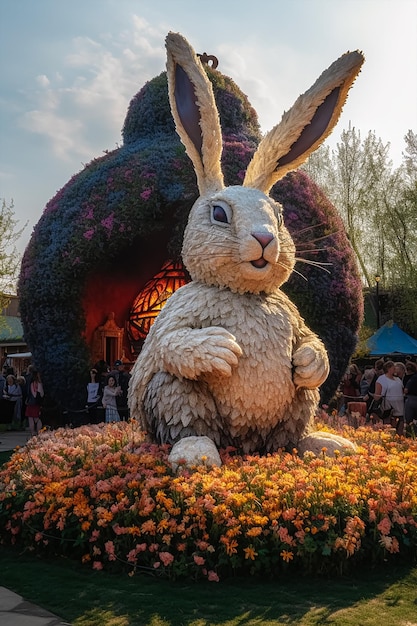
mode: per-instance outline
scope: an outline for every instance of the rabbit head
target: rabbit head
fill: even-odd
[[[193,280],[230,289],[237,292],[272,293],[288,279],[294,267],[295,249],[291,236],[283,223],[281,206],[268,195],[272,186],[290,171],[298,168],[326,138],[336,124],[350,88],[359,72],[364,59],[359,51],[345,54],[332,64],[306,93],[299,97],[291,109],[283,115],[280,123],[263,138],[249,164],[242,186],[225,187],[221,167],[222,139],[220,123],[211,84],[199,59],[185,38],[177,33],[169,33],[166,39],[168,88],[171,108],[177,131],[194,166],[200,195],[191,210],[184,236],[182,254],[184,263]]]
[[[207,284],[225,287],[237,292],[268,293],[273,292],[288,279],[293,269],[295,260],[295,249],[292,238],[283,223],[281,205],[256,189],[239,186],[232,186],[199,198],[193,207],[185,232],[182,253],[183,261],[193,279]]]

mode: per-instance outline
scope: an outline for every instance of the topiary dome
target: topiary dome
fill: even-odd
[[[90,162],[77,174],[48,202],[24,253],[18,287],[21,315],[25,338],[33,354],[33,360],[42,373],[47,393],[63,408],[79,408],[85,405],[85,387],[94,349],[94,332],[113,312],[116,325],[124,329],[133,302],[144,284],[156,274],[166,260],[179,258],[182,236],[188,213],[198,194],[193,168],[175,131],[168,100],[166,75],[163,73],[147,83],[131,101],[123,128],[123,145]],[[331,374],[323,389],[323,398],[328,399],[334,392],[354,350],[362,313],[361,288],[352,250],[335,209],[305,174],[298,172],[289,175],[275,186],[272,195],[283,204],[287,226],[300,246],[300,237],[308,242],[309,250],[317,238],[334,233],[318,245],[326,250],[310,258],[331,263],[330,274],[311,266],[296,266],[308,281],[294,274],[286,288],[310,326],[324,340],[330,356]],[[248,163],[261,137],[257,116],[246,97],[231,79],[208,67],[221,120],[224,145],[222,160],[226,185],[241,184]],[[131,348],[126,335],[124,346],[126,355],[132,356]]]

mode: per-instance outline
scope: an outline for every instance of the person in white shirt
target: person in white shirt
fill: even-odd
[[[12,411],[12,421],[8,429],[13,429],[20,426],[21,420],[22,394],[22,390],[21,385],[17,384],[16,379],[14,375],[9,374],[6,379],[6,383],[4,387],[3,394],[3,398],[9,402],[13,408]]]
[[[98,423],[98,418],[99,414],[97,408],[101,404],[102,388],[100,381],[98,379],[98,373],[97,369],[93,368],[90,371],[90,380],[87,385],[87,406],[89,417],[90,423],[94,424]]]
[[[387,410],[392,409],[390,417],[385,418],[386,423],[390,423],[395,426],[397,434],[403,434],[404,430],[404,394],[402,380],[395,375],[395,363],[392,361],[386,361],[383,366],[384,374],[379,377],[376,382],[374,398],[377,400],[382,397],[383,399],[383,410]]]

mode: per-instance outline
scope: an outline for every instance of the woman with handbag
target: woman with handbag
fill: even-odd
[[[402,381],[395,375],[395,363],[392,361],[386,361],[383,366],[384,374],[379,377],[376,381],[374,399],[377,400],[383,397],[382,409],[383,411],[382,419],[385,424],[390,424],[395,427],[397,434],[402,435],[404,431],[404,394]]]
[[[28,419],[30,431],[32,436],[38,434],[42,428],[41,413],[41,407],[43,402],[44,394],[43,384],[42,384],[39,373],[36,370],[32,369],[31,375],[31,379],[28,385],[28,390],[27,394],[25,415]]]

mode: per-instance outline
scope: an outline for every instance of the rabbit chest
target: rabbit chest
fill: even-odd
[[[292,378],[292,354],[296,344],[300,319],[295,308],[282,292],[272,295],[238,294],[233,292],[192,282],[178,291],[172,296],[163,312],[162,326],[169,326],[171,331],[175,325],[178,330],[188,328],[191,334],[194,329],[221,327],[231,333],[242,350],[237,365],[233,366],[231,376],[226,376],[216,371],[202,374],[200,379],[207,383],[209,390],[215,401],[219,413],[233,426],[257,423],[259,427],[269,427],[284,417],[295,395],[295,388]]]

